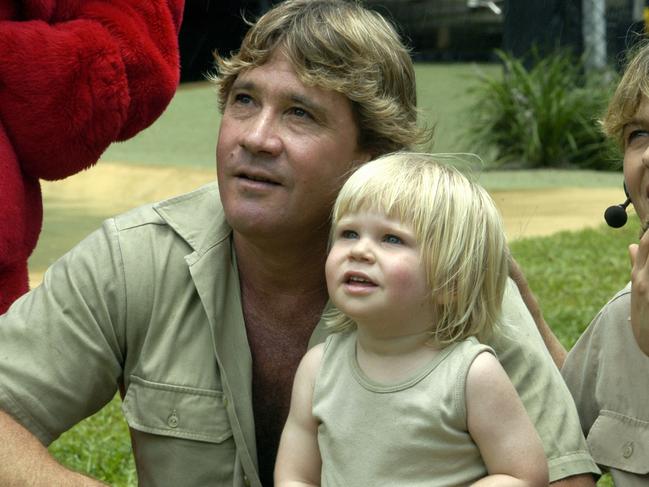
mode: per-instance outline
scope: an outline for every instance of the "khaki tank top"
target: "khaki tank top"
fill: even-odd
[[[323,463],[321,481],[322,487],[413,486],[467,486],[488,473],[478,450],[467,431],[465,399],[465,382],[469,367],[479,353],[493,350],[472,338],[449,346],[414,376],[397,384],[384,385],[374,382],[363,374],[356,360],[356,332],[334,334],[327,339],[320,370],[316,379],[313,400],[313,415],[319,421],[318,440]]]

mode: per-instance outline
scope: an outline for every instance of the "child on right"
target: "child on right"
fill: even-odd
[[[362,166],[346,181],[334,205],[330,249],[326,265],[327,286],[334,309],[328,319],[337,332],[305,354],[296,374],[289,415],[281,439],[275,471],[275,486],[381,487],[449,486],[548,486],[548,467],[542,444],[514,388],[491,348],[478,341],[488,337],[499,323],[508,270],[508,250],[498,211],[488,194],[454,168],[444,165],[431,155],[402,152],[381,157]]]
[[[631,281],[604,306],[570,351],[562,368],[562,374],[575,400],[582,425],[592,457],[600,466],[609,470],[617,487],[649,486],[649,233],[647,229],[649,225],[649,44],[645,43],[637,48],[611,100],[603,122],[604,132],[618,143],[624,154],[623,166],[625,187],[641,224],[641,236],[639,244],[632,244],[629,250],[632,266]]]

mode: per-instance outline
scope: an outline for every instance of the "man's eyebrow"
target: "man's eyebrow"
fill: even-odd
[[[256,87],[255,83],[251,81],[245,80],[236,79],[233,83],[230,90],[237,89],[254,90]]]
[[[327,110],[322,104],[315,102],[308,98],[296,93],[291,93],[288,98],[293,102],[297,103],[303,106],[316,115],[321,117],[326,118]]]

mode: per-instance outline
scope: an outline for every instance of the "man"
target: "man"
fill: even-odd
[[[279,437],[288,409],[292,376],[302,354],[327,334],[319,319],[327,303],[324,269],[331,203],[349,171],[374,156],[414,144],[426,137],[416,124],[416,94],[413,65],[395,30],[379,15],[340,0],[290,0],[266,13],[246,35],[239,54],[219,61],[218,88],[223,114],[217,148],[218,190],[215,185],[111,219],[47,272],[43,285],[16,303],[0,321],[0,406],[10,414],[0,415],[0,483],[63,485],[90,484],[54,463],[43,446],[80,420],[101,408],[119,389],[124,398],[123,409],[131,430],[140,485],[272,485],[272,470]],[[598,471],[587,453],[572,402],[515,288],[510,288],[504,307],[516,327],[493,343],[544,439],[552,479],[573,477],[563,485],[593,485],[589,473]]]

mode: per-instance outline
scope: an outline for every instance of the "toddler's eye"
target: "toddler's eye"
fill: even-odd
[[[354,239],[358,238],[358,235],[356,231],[352,230],[343,230],[340,235],[341,235],[342,238],[347,239]]]
[[[403,244],[403,240],[399,237],[395,235],[391,234],[388,234],[384,236],[383,241],[390,244]]]

